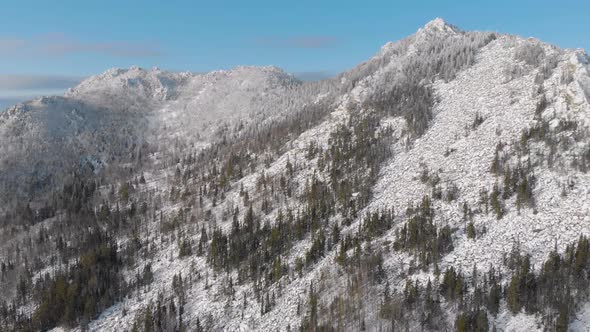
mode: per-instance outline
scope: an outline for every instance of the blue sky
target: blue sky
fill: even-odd
[[[413,33],[431,19],[440,17],[464,30],[489,30],[536,37],[562,47],[590,49],[590,1],[536,1],[522,0],[477,2],[473,1],[306,1],[222,1],[134,1],[128,0],[78,1],[14,1],[2,0],[0,15],[0,104],[7,99],[13,100],[39,94],[59,93],[83,77],[98,73],[112,67],[128,67],[134,65],[180,71],[206,71],[231,68],[237,65],[276,65],[288,71],[311,77],[335,73],[348,69],[370,57],[387,41],[394,41]]]

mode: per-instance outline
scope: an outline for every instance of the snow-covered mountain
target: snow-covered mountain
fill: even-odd
[[[4,203],[0,209],[0,261],[2,269],[0,329],[133,331],[372,330],[499,330],[503,331],[584,330],[590,326],[590,175],[590,57],[582,50],[564,50],[531,38],[484,32],[467,32],[436,18],[407,38],[384,45],[372,58],[335,78],[318,82],[301,82],[275,67],[244,67],[204,74],[164,72],[158,69],[114,69],[87,79],[61,97],[45,97],[17,105],[0,115],[0,186]]]
[[[277,68],[239,67],[230,71],[219,71],[206,74],[178,73],[163,72],[158,69],[146,70],[136,67],[128,69],[112,69],[102,74],[88,78],[59,97],[42,97],[32,101],[19,104],[0,114],[0,138],[3,143],[0,149],[0,172],[2,195],[8,201],[15,197],[15,190],[30,194],[49,185],[59,185],[63,179],[60,173],[68,174],[88,164],[95,172],[112,163],[125,163],[135,158],[141,147],[156,138],[168,141],[178,136],[203,144],[208,143],[216,131],[229,120],[246,120],[257,117],[264,108],[276,102],[272,99],[300,83]]]

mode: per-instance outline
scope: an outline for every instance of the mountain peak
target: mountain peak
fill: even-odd
[[[456,26],[449,24],[444,20],[438,17],[428,22],[423,28],[419,29],[419,32],[456,32],[460,31]]]
[[[429,29],[430,28],[443,28],[448,25],[447,24],[445,20],[439,17],[436,18],[428,22],[425,26],[425,28]]]

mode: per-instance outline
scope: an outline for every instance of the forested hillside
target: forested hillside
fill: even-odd
[[[590,58],[581,50],[563,50],[534,39],[486,32],[466,32],[437,18],[407,38],[384,45],[373,58],[331,79],[304,83],[274,67],[244,67],[202,74],[165,72],[158,69],[114,69],[88,79],[61,97],[45,97],[12,107],[0,115],[0,330],[5,331],[221,331],[442,331],[553,331],[584,330],[590,323],[590,73]]]

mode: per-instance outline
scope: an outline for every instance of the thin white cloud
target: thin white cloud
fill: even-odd
[[[13,56],[33,56],[40,55],[44,56],[61,57],[72,54],[94,54],[118,57],[130,57],[134,58],[143,57],[156,57],[164,55],[159,45],[155,43],[143,43],[124,41],[111,41],[89,42],[78,40],[59,33],[40,35],[30,39],[7,37],[0,37],[0,57]]]
[[[1,104],[5,106],[14,104],[17,101],[29,100],[42,95],[61,95],[69,88],[78,84],[84,78],[79,76],[53,75],[4,75],[0,74],[0,94]]]
[[[51,89],[64,89],[72,87],[79,83],[84,78],[79,76],[51,75],[0,75],[0,90],[19,90],[24,91],[28,90]]]
[[[46,88],[48,89],[42,89],[8,90],[0,90],[0,99],[13,100],[20,100],[18,101],[30,100],[40,96],[56,96],[63,95],[67,89],[52,89]]]
[[[339,40],[335,37],[329,36],[300,36],[298,37],[283,38],[273,37],[269,37],[257,38],[255,41],[257,45],[268,47],[279,48],[293,48],[308,49],[327,48],[336,46],[339,44]]]
[[[27,44],[27,41],[22,39],[8,38],[0,38],[0,52],[2,52],[2,54],[6,54],[10,55],[15,54],[25,49]]]

